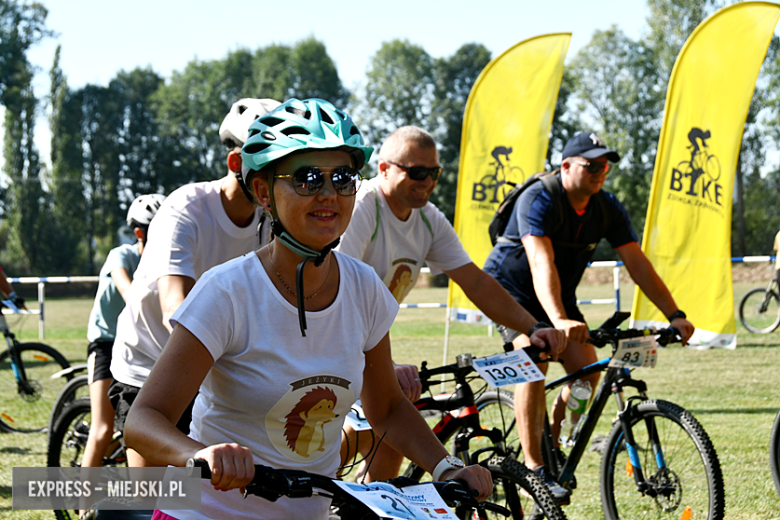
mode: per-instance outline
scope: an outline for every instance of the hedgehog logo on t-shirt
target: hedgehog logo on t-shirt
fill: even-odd
[[[336,394],[330,389],[319,386],[305,394],[285,418],[284,434],[289,448],[305,458],[318,451],[324,451],[325,437],[323,426],[339,416],[334,411],[337,400]]]

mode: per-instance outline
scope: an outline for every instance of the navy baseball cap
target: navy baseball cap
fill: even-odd
[[[597,134],[593,132],[581,132],[576,135],[567,142],[563,150],[562,156],[564,159],[570,157],[579,156],[588,159],[592,159],[606,155],[608,160],[614,163],[620,161],[620,157],[617,152],[607,149],[605,144]]]

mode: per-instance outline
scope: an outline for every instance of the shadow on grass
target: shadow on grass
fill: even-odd
[[[10,505],[10,500],[12,496],[12,486],[8,485],[0,485],[0,498],[9,500]],[[11,508],[9,504],[9,507],[0,507],[0,510],[7,510]]]
[[[778,407],[772,408],[762,408],[740,409],[689,409],[688,411],[695,416],[702,414],[746,414],[751,415],[766,414],[770,414],[774,415],[778,413]]]
[[[2,447],[4,448],[0,448],[0,453],[5,453],[21,455],[26,455],[30,454],[30,450],[26,448],[12,447]]]

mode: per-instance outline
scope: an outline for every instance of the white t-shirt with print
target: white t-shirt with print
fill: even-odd
[[[350,224],[337,249],[372,266],[399,303],[404,299],[416,282],[423,263],[427,263],[433,270],[444,271],[455,269],[471,262],[452,226],[441,211],[429,202],[423,208],[413,209],[407,221],[399,220],[388,205],[379,184],[380,179],[375,178],[363,183],[358,192]]]
[[[206,272],[172,318],[201,340],[215,361],[202,384],[193,409],[190,437],[207,445],[233,442],[251,449],[256,463],[276,468],[297,469],[334,476],[338,465],[342,424],[353,403],[359,396],[363,386],[364,353],[376,346],[387,333],[397,313],[398,305],[369,266],[336,252],[340,275],[338,294],[334,302],[322,311],[306,312],[307,325],[306,338],[301,335],[296,307],[285,300],[273,284],[255,253],[251,253]],[[274,503],[252,496],[244,500],[237,489],[227,492],[215,491],[204,479],[201,511],[169,511],[171,515],[182,520],[214,518],[247,519],[327,519],[328,500],[317,498],[291,500],[283,498]]]
[[[221,201],[220,189],[223,179],[186,185],[173,192],[164,202],[149,227],[145,249],[128,294],[126,307],[119,316],[111,366],[112,375],[117,381],[141,388],[169,336],[168,329],[164,327],[157,285],[158,278],[168,275],[181,275],[197,280],[210,268],[259,248],[270,241],[270,219],[266,218],[260,231],[262,210],[258,208],[251,223],[245,227],[237,227],[227,215]]]

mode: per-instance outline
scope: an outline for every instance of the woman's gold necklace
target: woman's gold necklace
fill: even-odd
[[[330,259],[328,272],[322,285],[319,289],[309,296],[305,296],[304,299],[307,300],[312,298],[316,296],[325,286],[328,280],[331,271],[333,259]],[[281,283],[285,288],[292,296],[297,298],[297,294],[291,290],[291,289],[286,283],[277,269],[275,268],[276,275]],[[270,251],[269,254],[270,257]]]

